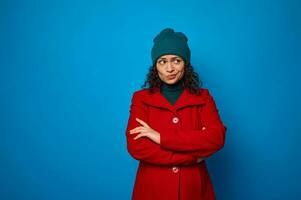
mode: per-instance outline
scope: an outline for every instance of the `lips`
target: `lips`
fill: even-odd
[[[170,75],[166,77],[169,79],[173,79],[177,76],[175,75]]]

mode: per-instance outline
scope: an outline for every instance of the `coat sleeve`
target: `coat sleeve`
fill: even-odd
[[[132,139],[138,134],[129,134],[130,130],[138,126],[142,126],[134,118],[138,118],[148,123],[147,110],[146,106],[141,100],[141,95],[136,92],[133,95],[131,104],[130,109],[130,114],[126,130],[127,145],[127,149],[130,155],[137,160],[153,164],[162,165],[187,165],[196,164],[197,162],[195,157],[187,153],[179,153],[171,151],[172,150],[163,149],[157,144],[145,137],[140,138],[136,140]]]
[[[190,153],[190,155],[197,157],[207,157],[213,154],[218,151],[224,146],[226,129],[221,120],[214,100],[210,94],[207,89],[203,90],[206,100],[199,114],[201,119],[202,128],[199,130],[182,130],[178,128],[171,130],[167,131],[163,134],[161,134],[161,147],[168,150]]]

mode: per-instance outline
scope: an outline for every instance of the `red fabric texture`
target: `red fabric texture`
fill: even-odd
[[[171,105],[160,92],[159,88],[153,93],[149,93],[146,88],[133,93],[130,109],[130,114],[126,130],[127,146],[128,151],[133,158],[140,161],[137,172],[132,197],[133,200],[179,200],[214,200],[215,198],[213,186],[207,169],[205,161],[197,163],[197,159],[201,157],[207,157],[217,152],[224,146],[225,140],[226,128],[221,120],[214,100],[207,89],[201,87],[199,96],[191,93],[185,88],[175,104]],[[136,118],[143,120],[153,129],[160,133],[161,144],[159,145],[145,137],[136,140],[132,139],[138,134],[129,134],[130,130],[140,125],[136,120]]]

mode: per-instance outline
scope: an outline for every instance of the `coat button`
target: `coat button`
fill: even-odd
[[[207,128],[204,126],[203,125],[202,130],[205,130]]]
[[[179,169],[178,167],[172,167],[173,174],[174,173],[178,173]]]
[[[173,117],[172,120],[173,123],[175,124],[179,122],[179,118],[177,117]]]

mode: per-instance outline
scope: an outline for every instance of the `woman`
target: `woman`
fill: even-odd
[[[190,64],[190,50],[187,43],[188,39],[182,32],[175,32],[170,28],[166,28],[159,33],[153,40],[154,44],[151,52],[153,64],[151,67],[144,85],[149,86],[133,93],[130,110],[130,114],[126,131],[128,151],[132,157],[140,161],[133,190],[132,199],[137,200],[210,200],[215,199],[213,187],[206,166],[204,159],[218,151],[224,146],[226,128],[223,124],[220,118],[214,101],[208,90],[199,86],[199,80],[197,75]]]

